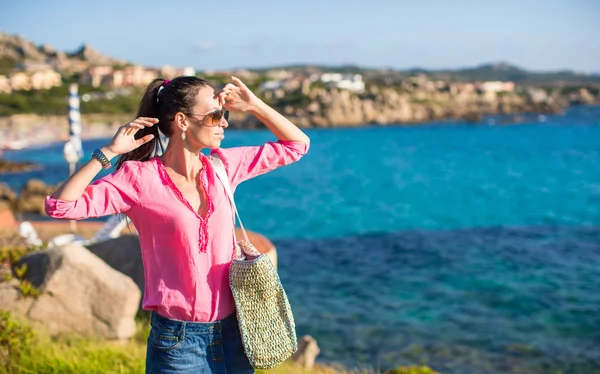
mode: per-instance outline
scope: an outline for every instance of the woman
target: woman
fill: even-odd
[[[233,211],[223,187],[209,161],[200,151],[207,147],[221,156],[232,188],[246,180],[300,159],[309,149],[309,138],[293,124],[255,96],[239,79],[232,77],[235,84],[229,83],[219,92],[215,92],[204,80],[194,77],[178,77],[171,81],[157,79],[147,87],[135,120],[120,127],[109,144],[95,151],[93,158],[68,179],[53,195],[46,198],[46,211],[50,217],[62,219],[81,219],[123,213],[131,219],[139,234],[145,274],[144,309],[153,311],[147,349],[146,368],[147,373],[254,373],[243,351],[235,313],[235,306],[228,281],[228,271],[234,252]],[[251,113],[267,126],[279,140],[259,147],[219,148],[228,124],[228,110]],[[118,156],[117,171],[89,185],[102,167],[110,167],[110,160]],[[155,156],[162,146],[158,129],[170,140],[161,156]]]

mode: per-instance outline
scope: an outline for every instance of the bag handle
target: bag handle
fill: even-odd
[[[223,162],[217,153],[213,153],[215,154],[211,154],[210,160],[215,171],[218,177],[221,181],[229,198],[231,204],[234,211],[233,221],[234,225],[233,233],[234,235],[234,239],[237,246],[237,239],[235,233],[235,222],[236,215],[243,233],[244,240],[249,241],[247,234],[245,230],[237,209],[234,200],[233,195],[227,174]]]

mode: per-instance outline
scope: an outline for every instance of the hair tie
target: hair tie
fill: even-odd
[[[157,94],[156,102],[157,101],[158,103],[159,97],[159,96],[162,90],[169,84],[170,80],[166,79],[165,79],[163,83],[159,88]]]

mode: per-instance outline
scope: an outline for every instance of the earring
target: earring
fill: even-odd
[[[183,131],[181,136],[182,140],[185,140],[186,138],[186,133],[184,132]]]

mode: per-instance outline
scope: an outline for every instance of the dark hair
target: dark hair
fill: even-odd
[[[170,137],[173,132],[171,123],[176,113],[180,112],[185,113],[192,113],[195,105],[195,99],[201,88],[209,86],[208,82],[202,79],[192,76],[181,76],[170,81],[163,87],[166,79],[156,79],[148,85],[141,101],[135,118],[142,117],[153,117],[159,120],[158,124],[141,130],[136,133],[135,138],[138,139],[152,133],[155,137],[149,142],[129,152],[119,156],[116,165],[116,169],[120,168],[124,162],[129,160],[146,161],[150,159],[156,152],[160,150],[164,152],[164,146],[160,138],[158,128],[165,136]]]

